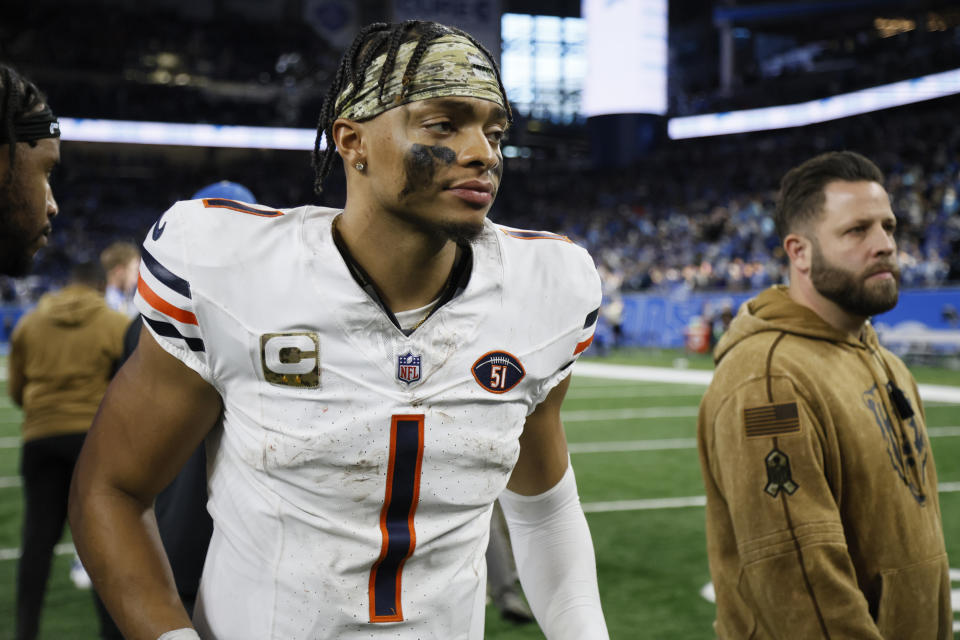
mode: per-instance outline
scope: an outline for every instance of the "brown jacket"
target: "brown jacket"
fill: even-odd
[[[880,346],[869,322],[855,340],[829,326],[813,311],[792,301],[783,287],[772,287],[744,305],[716,349],[716,373],[699,409],[698,442],[707,500],[707,547],[717,599],[716,634],[723,640],[769,639],[847,639],[928,640],[953,638],[950,587],[934,464],[915,381],[901,360]],[[892,380],[903,391],[913,411],[898,411],[887,385]]]
[[[11,337],[8,390],[13,401],[24,408],[23,437],[25,441],[43,437],[86,431],[90,426],[122,350],[124,333],[130,320],[125,314],[108,309],[101,293],[84,285],[72,284],[59,291],[44,295],[36,308],[19,321]]]

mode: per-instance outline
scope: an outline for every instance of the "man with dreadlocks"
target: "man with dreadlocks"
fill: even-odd
[[[347,51],[323,106],[315,158],[318,189],[337,152],[347,167],[347,199],[343,211],[313,207],[279,210],[216,197],[179,203],[162,216],[145,239],[137,302],[146,326],[136,351],[114,379],[85,445],[73,485],[71,520],[76,543],[95,584],[127,638],[316,639],[419,638],[476,640],[483,637],[485,554],[492,504],[499,497],[512,534],[519,574],[535,615],[549,640],[608,638],[598,592],[592,544],[570,465],[559,413],[572,365],[591,340],[602,294],[590,255],[559,235],[506,228],[486,220],[503,174],[500,143],[512,115],[491,55],[465,33],[431,22],[367,26]],[[214,527],[192,623],[180,605],[150,507],[154,497],[206,435],[209,501]]]
[[[35,253],[46,244],[51,230],[50,220],[59,212],[49,182],[50,175],[60,158],[59,123],[45,102],[45,98],[38,88],[9,65],[0,64],[0,275],[23,276],[29,271]]]

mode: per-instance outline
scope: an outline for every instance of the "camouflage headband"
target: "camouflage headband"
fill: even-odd
[[[387,54],[379,56],[370,64],[360,89],[348,102],[346,98],[353,89],[352,82],[338,97],[336,107],[337,117],[360,121],[372,118],[396,106],[425,99],[450,96],[474,97],[490,101],[507,108],[492,62],[467,38],[457,34],[449,34],[432,41],[404,91],[403,74],[417,42],[407,42],[399,47],[392,72],[386,80],[381,103],[378,81]]]

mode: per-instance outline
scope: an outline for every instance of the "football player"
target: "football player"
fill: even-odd
[[[51,229],[51,220],[59,212],[49,182],[51,173],[60,160],[60,124],[46,103],[46,99],[37,87],[7,64],[0,64],[0,274],[16,277],[26,275],[38,250],[47,244]]]
[[[97,587],[127,637],[228,639],[483,638],[486,549],[493,502],[499,498],[509,525],[522,584],[541,627],[550,640],[608,638],[599,597],[592,544],[570,464],[559,414],[572,366],[592,338],[600,302],[600,283],[590,255],[560,235],[502,227],[485,218],[499,189],[503,166],[500,144],[512,117],[495,62],[470,35],[439,24],[413,21],[364,27],[345,54],[321,111],[315,155],[318,189],[338,153],[347,169],[347,199],[342,211],[310,206],[281,210],[216,197],[178,203],[163,215],[146,237],[136,300],[146,323],[138,348],[115,379],[87,441],[73,485],[71,522],[79,551]],[[208,507],[215,522],[192,623],[181,606],[157,536],[151,502],[204,437],[209,457]]]

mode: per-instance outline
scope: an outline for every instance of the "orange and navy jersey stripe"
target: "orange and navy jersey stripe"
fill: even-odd
[[[155,258],[144,246],[137,288],[137,296],[142,302],[139,306],[145,322],[160,336],[180,340],[193,352],[205,352],[205,346],[200,333],[199,323],[193,311],[193,301],[189,282],[168,269]]]
[[[406,561],[413,553],[416,546],[416,537],[414,519],[419,500],[420,480],[424,446],[424,415],[392,415],[390,448],[385,499],[380,518],[382,541],[381,553],[371,570],[369,582],[370,622],[374,623],[403,621],[402,600],[402,570]]]
[[[284,212],[270,209],[263,209],[241,202],[233,200],[221,198],[209,198],[201,200],[205,208],[220,208],[227,209],[261,217],[276,218],[284,215]]]
[[[587,315],[577,344],[574,350],[573,356],[578,356],[589,347],[593,340],[597,322],[599,315],[600,308],[598,307]]]

